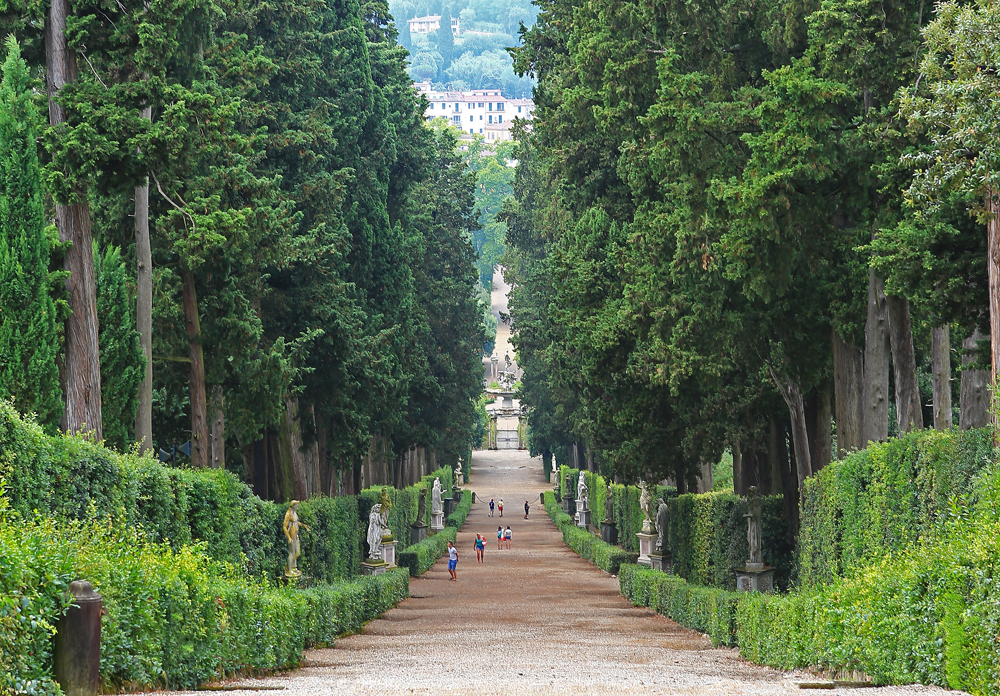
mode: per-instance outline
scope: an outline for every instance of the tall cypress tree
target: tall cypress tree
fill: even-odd
[[[0,396],[12,399],[18,411],[36,413],[39,422],[52,431],[59,425],[63,408],[56,358],[58,349],[55,309],[48,285],[49,248],[44,229],[40,168],[36,148],[38,114],[32,99],[29,72],[14,37],[7,38],[7,53],[0,90]]]

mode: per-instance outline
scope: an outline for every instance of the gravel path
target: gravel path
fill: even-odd
[[[539,492],[549,488],[542,478],[540,459],[529,459],[525,452],[475,452],[471,486],[479,499],[458,537],[458,582],[449,582],[445,559],[411,584],[411,598],[368,625],[363,633],[338,640],[336,648],[308,651],[302,668],[291,673],[240,684],[259,687],[281,687],[288,696],[316,696],[334,694],[512,694],[702,694],[737,695],[804,694],[796,682],[816,680],[804,673],[784,673],[746,663],[735,650],[713,648],[706,638],[644,608],[635,608],[619,595],[617,581],[568,550],[538,501]],[[503,521],[513,532],[512,550],[497,550],[495,536],[500,517],[488,518],[489,497],[506,502]],[[863,695],[946,693],[934,687],[864,689]],[[483,564],[477,564],[473,544],[476,531],[492,539]],[[522,519],[525,499],[533,505],[528,520]]]

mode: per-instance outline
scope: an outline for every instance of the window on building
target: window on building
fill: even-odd
[[[494,116],[490,115],[488,121],[489,123],[493,123],[493,117]]]
[[[479,130],[480,135],[482,132],[483,134],[483,130],[481,127]]]
[[[502,119],[503,118],[501,114],[499,117],[498,115],[498,123],[502,123],[503,122]]]
[[[521,113],[522,107],[520,106],[518,106],[518,113]]]
[[[470,122],[474,121],[474,116],[472,115],[470,115]]]
[[[497,103],[497,110],[499,111],[503,111],[504,109],[504,103]]]
[[[469,131],[470,134],[473,134],[474,129],[472,128],[470,128]]]
[[[482,114],[479,116],[479,120],[483,120],[483,116]]]
[[[483,108],[484,104],[485,103],[480,102],[479,104],[478,102],[478,108]]]

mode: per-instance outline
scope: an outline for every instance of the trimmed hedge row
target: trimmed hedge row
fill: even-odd
[[[921,430],[881,443],[876,443],[826,467],[806,482],[803,498],[798,560],[799,582],[804,586],[823,584],[877,562],[886,555],[913,545],[922,537],[935,536],[946,518],[950,502],[969,493],[976,474],[994,460],[992,436],[988,429],[961,431],[954,429],[949,431]]]
[[[747,500],[730,493],[711,492],[702,494],[686,494],[669,501],[670,513],[670,544],[673,555],[673,572],[691,583],[731,590],[736,588],[734,568],[745,566],[749,553],[746,518]],[[762,549],[765,562],[776,568],[774,579],[777,589],[785,589],[790,586],[794,557],[795,541],[784,517],[783,500],[781,496],[764,496],[762,500]]]
[[[411,545],[399,554],[397,562],[399,566],[407,568],[412,577],[417,577],[431,568],[446,551],[448,541],[455,543],[457,539],[457,533],[465,521],[471,509],[472,497],[470,492],[464,492],[461,500],[452,514],[447,517],[445,529],[427,538],[420,543]]]
[[[557,527],[562,533],[564,542],[575,552],[596,565],[603,570],[612,574],[618,573],[620,565],[628,563],[634,563],[637,558],[637,554],[607,543],[585,530],[578,527],[571,516],[562,511],[552,492],[548,491],[544,493],[544,504],[547,513]]]
[[[107,614],[103,619],[100,675],[106,690],[158,687],[185,688],[238,670],[281,669],[298,665],[304,647],[333,643],[338,635],[359,630],[364,623],[408,596],[408,577],[405,570],[302,590],[274,587],[247,576],[234,566],[213,560],[203,553],[204,544],[174,548],[166,544],[152,542],[139,530],[107,521],[71,522],[59,528],[52,519],[0,524],[0,692],[58,694],[52,676],[52,631],[68,600],[66,591],[71,579],[87,577],[102,596]]]
[[[679,577],[633,564],[622,564],[619,573],[620,592],[635,606],[646,606],[682,625],[710,636],[714,645],[737,646],[737,606],[740,600],[740,594],[720,589],[692,585]]]
[[[288,505],[262,500],[229,472],[209,469],[193,470],[167,467],[151,457],[120,453],[75,436],[48,436],[35,423],[21,418],[7,402],[0,401],[0,477],[6,481],[6,496],[10,509],[26,520],[37,514],[62,520],[112,517],[131,527],[141,527],[150,542],[168,542],[175,550],[193,542],[204,542],[204,552],[216,560],[244,566],[249,574],[278,580],[288,551],[280,526]],[[299,504],[299,517],[311,530],[302,532],[300,570],[315,581],[329,582],[359,574],[368,513],[382,487],[365,490],[358,496],[310,499]],[[445,466],[402,492],[388,487],[393,503],[389,525],[403,545],[409,545],[410,526],[416,518],[419,488],[432,485],[435,476],[439,476],[446,491],[451,489],[453,472]]]
[[[618,532],[618,542],[624,549],[638,552],[638,540],[635,535],[641,530],[643,515],[639,504],[640,490],[638,486],[628,486],[612,483],[612,500],[614,508],[614,518]],[[602,476],[593,472],[585,472],[585,480],[588,486],[590,507],[592,514],[592,519],[595,525],[606,518],[606,493],[609,481]],[[576,497],[576,485],[580,471],[564,465],[556,468],[559,476],[561,496]],[[676,488],[665,486],[656,486],[653,495],[666,501],[677,496]],[[571,477],[572,487],[566,488],[567,476]]]

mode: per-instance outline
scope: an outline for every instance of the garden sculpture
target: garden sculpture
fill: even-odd
[[[301,571],[297,570],[297,560],[301,554],[300,548],[299,531],[300,526],[308,531],[309,527],[299,521],[297,513],[299,501],[292,500],[285,514],[283,521],[282,528],[288,543],[288,555],[285,572],[286,577],[297,577],[301,575]]]
[[[585,472],[580,471],[577,487],[577,500],[582,509],[586,510],[588,501],[588,487],[585,480]]]
[[[383,531],[381,511],[381,505],[377,502],[372,508],[369,515],[369,524],[366,538],[370,548],[369,555],[369,559],[376,560],[382,560],[382,545]]]
[[[658,537],[656,544],[656,551],[662,552],[668,548],[669,522],[669,507],[663,500],[659,504],[656,517],[656,526]]]
[[[432,514],[442,514],[443,510],[442,495],[442,486],[439,477],[436,477],[432,489]]]
[[[644,481],[640,481],[640,498],[639,502],[643,517],[642,527],[641,530],[643,534],[650,534],[654,533],[654,526],[653,519],[655,516],[651,509],[652,497],[650,493],[648,483]]]
[[[382,531],[383,536],[391,538],[392,532],[388,525],[388,516],[392,507],[392,503],[386,487],[382,487],[381,491],[378,497],[378,502],[380,506],[380,511]]]
[[[762,556],[762,500],[756,486],[751,486],[748,490],[747,502],[749,511],[744,515],[748,522],[748,532],[749,558],[747,568],[761,567],[763,563]]]
[[[605,521],[610,522],[614,522],[613,505],[613,493],[611,484],[608,484],[605,502]]]

